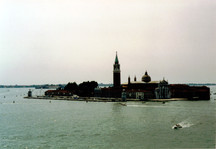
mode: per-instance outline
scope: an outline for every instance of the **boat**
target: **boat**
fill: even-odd
[[[174,125],[172,128],[174,129],[178,129],[183,127],[179,124]]]

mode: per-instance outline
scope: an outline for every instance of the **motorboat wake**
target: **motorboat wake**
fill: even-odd
[[[186,120],[184,121],[183,121],[174,125],[172,128],[173,129],[187,128],[193,126],[191,125],[195,125],[187,120]]]

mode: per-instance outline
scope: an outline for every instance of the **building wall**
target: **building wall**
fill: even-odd
[[[171,97],[174,98],[188,98],[190,100],[210,100],[210,90],[209,88],[205,86],[199,87],[193,87],[186,85],[182,84],[184,85],[178,84],[172,84],[171,86],[170,84],[171,93]]]
[[[120,76],[120,72],[114,72],[113,75],[113,81],[114,87],[120,87],[120,83],[121,81]]]

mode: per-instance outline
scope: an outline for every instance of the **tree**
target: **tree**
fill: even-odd
[[[94,81],[89,82],[89,81],[85,82],[84,82],[80,84],[79,85],[79,95],[85,97],[92,97],[94,94],[94,90],[98,85],[98,83]]]
[[[71,83],[69,82],[64,88],[64,90],[76,92],[78,89],[78,84],[77,86],[76,82]]]

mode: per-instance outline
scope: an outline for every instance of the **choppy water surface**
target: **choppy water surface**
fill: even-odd
[[[0,89],[0,148],[50,148],[99,149],[125,149],[178,148],[215,148],[215,136],[216,132],[215,115],[216,87],[211,87],[212,96],[210,101],[176,101],[163,104],[159,102],[126,102],[127,106],[123,106],[118,103],[98,103],[94,102],[58,101],[41,100],[29,99],[23,99],[29,89]],[[177,130],[172,129],[172,125],[180,123],[184,128]],[[33,93],[37,95],[43,94],[44,90],[34,90]]]

